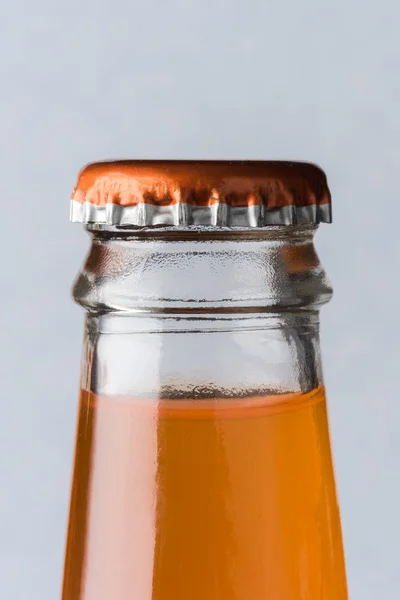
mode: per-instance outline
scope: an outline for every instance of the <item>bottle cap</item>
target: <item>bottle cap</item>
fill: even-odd
[[[131,160],[90,164],[80,174],[71,201],[71,221],[80,223],[119,226],[153,227],[168,226],[195,227],[199,226],[241,228],[281,225],[317,224],[321,222],[331,222],[331,199],[325,174],[318,166],[309,163],[278,161],[179,161],[157,160]]]

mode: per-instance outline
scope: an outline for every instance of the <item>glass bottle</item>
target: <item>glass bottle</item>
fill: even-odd
[[[72,220],[85,222],[92,237],[91,249],[74,287],[74,299],[87,310],[78,425],[62,598],[66,600],[343,600],[347,597],[341,529],[333,472],[319,346],[318,308],[331,297],[331,288],[312,243],[319,221],[330,221],[330,197],[323,172],[311,164],[274,162],[193,162],[129,161],[93,165],[82,171],[72,199]]]

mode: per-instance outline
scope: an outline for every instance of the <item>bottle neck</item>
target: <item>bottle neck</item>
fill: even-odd
[[[209,397],[218,398],[310,391],[322,384],[318,326],[318,307],[330,297],[331,289],[315,252],[311,228],[270,228],[257,235],[184,232],[125,234],[107,231],[95,233],[90,253],[75,286],[75,299],[88,309],[85,362],[82,387],[102,395],[121,395],[133,397],[174,398]]]

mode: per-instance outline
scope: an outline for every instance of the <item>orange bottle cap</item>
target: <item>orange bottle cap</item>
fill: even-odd
[[[316,224],[322,222],[331,222],[331,199],[325,174],[320,168],[310,163],[275,161],[179,161],[157,160],[132,160],[97,163],[88,166],[81,172],[71,200],[71,220],[77,222],[103,224],[119,226],[176,226],[257,227],[277,225]]]

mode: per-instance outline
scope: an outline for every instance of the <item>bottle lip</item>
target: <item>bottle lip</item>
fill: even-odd
[[[93,223],[88,223],[84,226],[88,232],[96,238],[118,240],[139,240],[179,242],[187,241],[216,242],[232,241],[236,242],[245,241],[285,241],[292,242],[296,241],[303,242],[312,239],[319,226],[315,224],[285,226],[279,225],[249,228],[242,228],[195,226],[151,226],[145,227],[129,226],[121,226]]]
[[[261,228],[265,226],[315,224],[322,222],[331,222],[331,198],[325,173],[317,166],[311,163],[279,161],[198,161],[131,160],[94,163],[82,170],[71,198],[71,221],[89,224],[146,227],[196,227]]]

